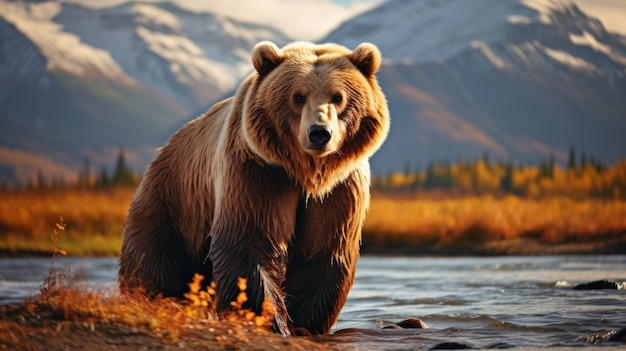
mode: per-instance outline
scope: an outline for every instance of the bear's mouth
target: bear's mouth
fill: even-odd
[[[311,155],[320,158],[326,156],[334,152],[334,150],[330,150],[324,147],[319,147],[321,148],[315,147],[308,147],[310,148],[305,148],[305,151]]]

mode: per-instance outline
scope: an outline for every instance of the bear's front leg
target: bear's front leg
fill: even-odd
[[[247,302],[243,305],[260,315],[266,297],[271,302],[275,311],[274,330],[284,335],[290,334],[287,324],[288,318],[282,288],[287,256],[287,248],[295,229],[295,220],[300,192],[293,182],[289,180],[283,172],[257,168],[253,165],[248,165],[236,176],[255,181],[243,182],[225,182],[224,191],[218,198],[215,215],[210,234],[211,238],[211,245],[208,257],[213,266],[213,278],[217,284],[218,296],[218,311],[224,311],[231,308],[231,302],[235,301],[240,291],[237,285],[238,278],[247,278]]]
[[[273,253],[267,252],[274,250],[271,243],[253,230],[248,231],[236,226],[231,226],[232,229],[225,231],[214,231],[211,249],[209,254],[213,267],[213,278],[217,285],[218,297],[217,310],[221,312],[231,309],[231,303],[236,300],[240,292],[237,282],[239,278],[245,278],[247,282],[246,294],[248,299],[242,307],[252,309],[256,314],[261,314],[264,300],[268,297],[272,304],[275,312],[274,328],[276,332],[286,335],[288,334],[287,319],[287,312],[284,302],[283,293],[280,287],[284,278],[283,274],[286,256],[286,252],[277,251]],[[226,238],[236,233],[253,233],[250,237],[243,239]]]
[[[354,172],[344,183],[337,186],[329,197],[322,200],[310,199],[306,202],[302,202],[298,212],[295,237],[289,250],[289,262],[284,283],[287,308],[290,318],[290,329],[295,333],[327,334],[336,321],[340,311],[343,307],[354,280],[356,265],[360,250],[361,232],[369,204],[369,177],[368,166]]]

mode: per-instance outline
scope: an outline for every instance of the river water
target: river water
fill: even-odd
[[[626,327],[626,255],[603,256],[481,257],[390,257],[364,256],[359,262],[355,284],[332,335],[314,338],[335,349],[404,350],[428,349],[445,342],[451,347],[470,346],[476,348],[506,348],[525,349],[548,348],[553,350],[607,348],[618,346],[626,349],[626,345],[607,342],[608,337],[615,331]],[[0,304],[18,301],[38,293],[50,267],[50,258],[12,258],[0,260]],[[69,266],[82,279],[99,286],[114,287],[117,273],[117,258],[67,258],[57,259],[54,267]],[[606,279],[616,281],[621,288],[617,290],[572,290],[576,284]],[[428,325],[429,329],[381,329],[410,317],[419,318]]]

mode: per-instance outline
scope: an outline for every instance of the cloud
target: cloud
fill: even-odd
[[[340,5],[339,1],[325,0],[268,0],[262,1],[250,0],[210,1],[184,0],[171,0],[185,8],[198,11],[207,11],[245,21],[269,25],[279,29],[289,36],[297,40],[309,40],[313,41],[321,38],[335,28],[342,22],[379,4],[383,0],[354,0],[350,2],[342,1]],[[97,7],[113,6],[125,2],[125,0],[98,0]],[[64,1],[78,3],[92,7],[96,6],[93,0],[66,0]]]

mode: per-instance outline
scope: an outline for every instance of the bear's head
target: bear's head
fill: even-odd
[[[374,44],[363,43],[353,51],[335,44],[318,45],[302,42],[293,43],[281,49],[271,42],[260,42],[253,50],[252,61],[256,71],[253,75],[253,80],[246,94],[243,109],[243,131],[244,137],[251,150],[269,164],[281,166],[304,187],[309,195],[323,196],[378,149],[386,137],[389,127],[389,118],[385,98],[374,76],[381,64],[381,54]]]

